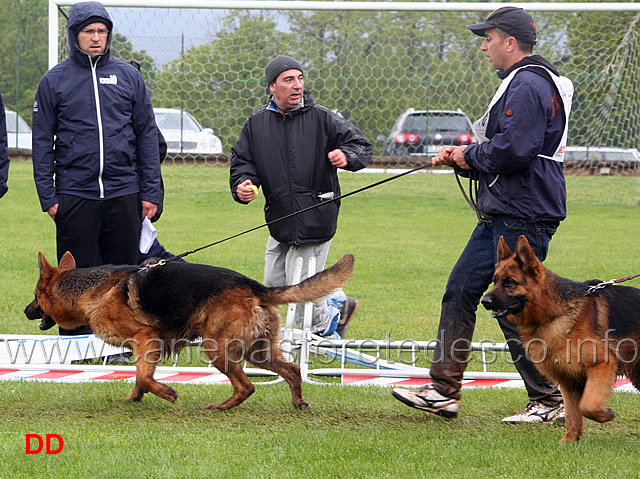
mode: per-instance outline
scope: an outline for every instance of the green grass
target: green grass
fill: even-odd
[[[258,385],[255,395],[239,407],[225,412],[206,411],[203,406],[230,396],[230,386],[176,385],[180,400],[174,405],[149,395],[141,403],[123,403],[118,399],[131,391],[129,383],[73,384],[1,381],[0,388],[0,452],[4,462],[0,477],[94,477],[233,478],[442,477],[566,477],[578,473],[588,477],[636,477],[640,462],[637,456],[640,420],[637,395],[616,392],[611,402],[618,415],[613,423],[599,425],[588,421],[584,439],[578,445],[558,445],[563,429],[552,426],[505,427],[499,419],[524,407],[527,398],[523,390],[465,390],[460,418],[450,421],[407,408],[392,398],[387,388],[304,385],[302,392],[314,409],[300,412],[292,407],[286,385]],[[475,217],[462,198],[451,175],[411,175],[343,200],[338,232],[331,249],[329,263],[348,251],[356,256],[356,271],[346,291],[362,303],[347,337],[427,340],[435,338],[441,297],[447,276],[475,224]],[[561,275],[577,279],[612,279],[640,272],[638,204],[638,177],[569,177],[569,215],[552,241],[547,265]],[[38,334],[37,324],[26,320],[21,311],[31,299],[37,276],[36,253],[41,250],[55,262],[55,230],[53,222],[39,208],[29,162],[11,164],[8,193],[0,202],[0,328],[1,333]],[[201,166],[165,166],[164,172],[167,195],[164,215],[157,225],[160,240],[173,253],[188,251],[264,223],[261,201],[244,207],[233,202],[228,191],[227,170]],[[191,255],[188,260],[228,267],[261,280],[266,232],[264,228]],[[25,434],[60,434],[65,442],[64,451],[57,456],[25,455]],[[485,311],[479,311],[475,339],[504,340],[495,322]],[[340,175],[344,193],[380,180],[379,175]]]

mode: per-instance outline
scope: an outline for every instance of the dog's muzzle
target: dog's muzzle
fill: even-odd
[[[481,303],[486,309],[492,311],[492,316],[497,319],[503,318],[510,314],[516,314],[523,311],[525,302],[522,298],[518,297],[512,298],[513,300],[509,304],[505,304],[499,300],[495,295],[489,292],[482,298]]]

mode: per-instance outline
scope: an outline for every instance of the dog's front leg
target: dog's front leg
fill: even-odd
[[[609,362],[603,362],[595,365],[587,370],[587,380],[584,392],[579,404],[580,412],[586,417],[600,423],[611,421],[615,416],[614,411],[605,407],[612,392],[612,387],[615,382],[616,377],[617,363],[616,359],[610,358]]]
[[[251,382],[244,372],[241,364],[236,363],[232,363],[225,365],[222,360],[215,360],[214,364],[216,368],[225,374],[229,378],[234,390],[231,397],[219,404],[212,404],[205,406],[206,409],[225,410],[236,406],[243,402],[255,391],[255,387]]]
[[[151,340],[146,339],[143,341],[134,341],[133,349],[136,360],[136,383],[132,392],[129,396],[121,399],[137,401],[141,400],[145,393],[150,392],[159,397],[175,403],[178,396],[176,391],[171,387],[156,381],[153,376],[158,362],[161,358],[161,350],[153,349]]]
[[[566,432],[561,441],[562,443],[575,442],[579,440],[583,430],[584,420],[579,408],[579,404],[582,394],[582,388],[564,384],[560,384],[560,386],[565,408],[565,418]]]

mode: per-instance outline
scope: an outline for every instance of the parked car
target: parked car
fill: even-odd
[[[597,147],[585,147],[567,146],[565,150],[565,154],[564,158],[565,162],[583,162],[614,163],[619,162],[626,163],[640,163],[640,152],[634,148]]]
[[[384,142],[382,156],[417,156],[434,155],[443,145],[463,145],[477,142],[477,138],[474,134],[471,121],[465,113],[458,109],[454,111],[444,110],[416,110],[409,107],[399,118],[394,125],[389,136],[379,136],[378,140]]]
[[[222,145],[220,140],[213,132],[212,128],[203,128],[191,114],[181,109],[167,108],[154,108],[156,122],[164,137],[167,143],[167,153],[222,154]]]
[[[32,150],[32,131],[29,126],[23,118],[15,112],[11,110],[5,109],[6,125],[7,131],[8,147],[11,148],[27,149]]]

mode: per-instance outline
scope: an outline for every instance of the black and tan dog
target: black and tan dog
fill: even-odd
[[[603,283],[597,280],[578,282],[560,277],[541,264],[525,237],[521,236],[517,242],[515,254],[510,251],[502,237],[499,241],[494,279],[495,285],[483,298],[482,304],[496,316],[504,315],[517,326],[526,350],[540,371],[560,386],[566,410],[566,432],[561,442],[573,442],[580,438],[583,428],[583,416],[601,423],[614,419],[614,412],[606,406],[618,373],[627,376],[635,387],[640,389],[640,363],[639,359],[640,329],[640,289],[611,284],[601,288],[592,287]]]
[[[94,333],[107,343],[132,349],[136,359],[136,382],[133,391],[125,400],[140,400],[147,391],[174,403],[178,397],[174,389],[153,379],[154,372],[163,352],[169,353],[198,337],[202,337],[204,350],[217,369],[229,377],[234,390],[233,395],[222,403],[208,405],[207,409],[228,409],[241,403],[254,392],[254,386],[243,371],[241,361],[245,359],[259,367],[276,372],[287,381],[292,391],[293,405],[301,410],[310,407],[302,398],[300,368],[284,358],[280,349],[281,316],[277,305],[315,301],[347,283],[353,269],[354,257],[346,254],[333,266],[293,286],[269,288],[235,271],[206,265],[173,262],[148,268],[133,266],[104,266],[76,269],[74,257],[67,251],[61,260],[58,268],[51,266],[40,252],[38,258],[40,274],[35,291],[35,300],[25,308],[25,313],[30,320],[46,314],[66,329],[89,323]]]

